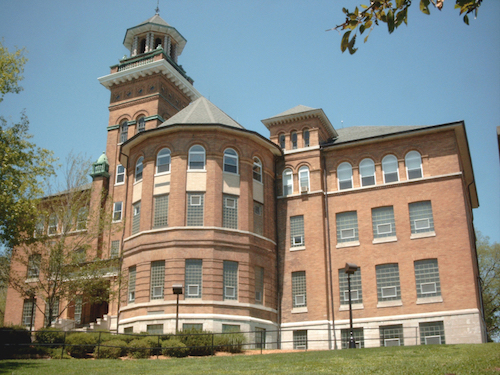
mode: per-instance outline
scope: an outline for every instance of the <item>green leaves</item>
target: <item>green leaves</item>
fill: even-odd
[[[24,56],[24,49],[17,50],[11,54],[7,48],[3,46],[3,41],[0,41],[0,102],[3,102],[3,96],[7,93],[17,93],[23,90],[19,83],[23,78],[22,74],[24,70],[26,59]]]
[[[430,11],[429,11],[428,7],[430,3],[430,0],[421,0],[420,3],[420,10],[425,14],[430,15]]]

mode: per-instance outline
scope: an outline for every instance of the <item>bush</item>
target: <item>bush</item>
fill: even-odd
[[[204,356],[212,354],[212,336],[211,332],[193,329],[189,329],[191,330],[184,331],[176,337],[182,341],[188,349],[188,354],[192,356]]]
[[[138,359],[149,358],[151,355],[151,347],[155,346],[158,344],[153,344],[149,338],[145,337],[146,338],[135,339],[131,341],[128,345],[128,354],[133,358]]]
[[[124,355],[125,355],[126,351],[127,345],[124,341],[117,339],[112,340],[101,343],[100,347],[96,347],[94,351],[94,357],[102,359],[117,359]]]
[[[234,353],[243,353],[243,347],[246,341],[246,338],[244,334],[237,332],[234,333],[222,334],[217,334],[214,338],[214,344],[217,351],[220,351]]]
[[[5,327],[0,327],[0,358],[4,359],[9,358],[16,358],[26,354],[30,354],[31,335],[30,331],[22,326],[9,326]]]
[[[55,359],[71,359],[72,357],[67,354],[67,352],[62,353],[62,358],[61,357],[61,348],[48,348],[47,351],[47,355],[51,357],[49,358]]]
[[[178,358],[187,356],[189,351],[186,347],[186,345],[176,338],[172,338],[165,340],[161,341],[162,350],[162,354],[166,356],[172,357],[176,357]]]
[[[69,335],[66,339],[67,351],[72,357],[79,358],[83,358],[94,351],[94,349],[97,343],[98,336],[91,334],[81,332],[83,333],[73,333]]]
[[[42,344],[46,347],[51,348],[59,347],[63,345],[65,338],[65,333],[55,328],[47,328],[39,330],[35,334],[35,340],[38,344]]]

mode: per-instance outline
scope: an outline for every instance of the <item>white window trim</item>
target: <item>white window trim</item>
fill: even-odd
[[[381,298],[390,298],[397,297],[397,286],[387,286],[385,287],[381,287]],[[388,295],[384,295],[384,290],[388,290],[386,289],[394,289],[394,294]]]
[[[225,206],[226,208],[235,209],[236,207],[236,199],[234,198],[225,197]],[[232,201],[232,205],[227,204],[231,201]]]
[[[228,285],[224,286],[224,297],[227,298],[235,298],[236,296],[236,287],[234,286],[226,286]],[[232,289],[232,294],[230,294],[229,295],[228,290]]]
[[[153,298],[162,297],[163,297],[163,286],[154,286],[153,289]]]
[[[201,206],[202,198],[201,200],[201,195],[190,195],[190,203],[189,201],[190,206]],[[199,198],[199,203],[193,203],[193,198]]]
[[[421,294],[430,294],[437,293],[437,287],[436,282],[428,282],[424,283],[421,283],[420,286]],[[429,285],[433,284],[434,286],[434,290],[432,291],[424,291],[423,285]]]
[[[293,171],[290,169],[288,168],[284,170],[282,176],[283,181],[285,180],[285,176],[290,176],[290,182],[292,183],[285,185],[283,182],[283,189],[282,193],[284,197],[293,195],[294,191],[293,175]],[[285,186],[288,187],[290,187],[290,192],[289,194],[285,194]]]
[[[302,307],[306,306],[305,298],[306,298],[305,294],[298,294],[294,296],[295,301],[295,307]],[[298,302],[299,297],[300,298],[302,298],[302,302]]]
[[[396,342],[397,340],[398,344],[399,345],[391,345],[394,346],[400,346],[400,338],[391,338],[389,339],[384,339],[384,347],[387,347],[387,342]]]
[[[359,293],[357,289],[351,289],[351,301],[355,301],[359,300]],[[344,292],[344,301],[349,301],[349,292],[350,291],[346,290]],[[355,294],[355,299],[354,297]]]
[[[123,202],[114,202],[113,207],[113,213],[112,222],[118,222],[122,221],[123,215]],[[115,210],[116,205],[117,203],[121,203],[121,209],[118,211]],[[121,213],[120,214],[120,219],[116,220],[115,219],[114,217],[117,212]]]
[[[196,284],[190,284],[186,286],[186,294],[190,297],[199,297],[200,295],[199,291],[200,289],[200,285]],[[192,287],[196,287],[196,293],[190,293],[190,288]]]
[[[128,302],[134,302],[135,300],[135,291],[129,291],[128,296]]]
[[[430,227],[430,219],[428,218],[421,218],[423,219],[418,219],[414,220],[414,224],[415,230],[429,229]],[[424,222],[422,221],[427,221],[427,225],[424,227],[418,227],[417,229],[417,222]]]
[[[399,165],[399,161],[395,155],[390,154],[388,155],[387,155],[383,158],[381,163],[382,167],[382,172],[384,184],[388,184],[400,182]],[[384,169],[384,159],[385,159],[389,156],[394,156],[392,157],[396,158],[396,169],[395,174],[396,172],[397,176],[397,180],[395,181],[390,182],[386,182],[386,172]],[[394,173],[394,172],[388,172],[389,173]]]
[[[343,239],[355,238],[356,237],[355,233],[355,228],[347,228],[340,230],[340,238]],[[352,231],[352,236],[344,236],[343,233],[345,231]]]
[[[231,148],[227,148],[224,152],[223,157],[223,172],[226,173],[239,175],[239,156],[236,150],[235,150]],[[226,165],[226,157],[229,159],[235,159],[236,161],[236,172],[226,171],[225,169]],[[229,150],[234,152],[237,155],[233,155],[228,153],[226,155],[226,151],[230,151]],[[228,163],[227,164],[229,166],[234,167],[234,166]]]
[[[432,344],[428,344],[427,339],[430,338],[434,339],[437,338],[439,339],[439,344],[441,344],[441,335],[428,335],[430,336],[426,336],[424,337],[425,343],[425,345],[430,345]]]
[[[392,233],[392,223],[380,223],[382,224],[377,224],[377,234],[380,235]],[[387,231],[381,232],[379,229],[380,226],[386,226],[389,225],[389,231]]]
[[[206,157],[206,150],[203,146],[199,145],[193,145],[188,151],[188,164],[187,169],[188,171],[197,172],[206,171],[207,158]],[[197,169],[191,168],[191,155],[194,154],[199,154],[199,155],[203,154],[203,161],[204,165],[203,168],[199,169]],[[203,148],[203,152],[199,151],[191,151],[192,148],[196,146],[199,146]]]
[[[124,185],[125,183],[126,175],[126,171],[125,167],[124,167],[120,164],[118,164],[116,168],[115,182],[115,186],[117,186]],[[120,175],[122,175],[118,173],[118,169],[120,166],[123,167],[124,171],[123,172],[123,181],[121,182],[117,182],[118,176]]]

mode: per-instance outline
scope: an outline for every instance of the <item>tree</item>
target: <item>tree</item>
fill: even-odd
[[[36,223],[33,238],[14,248],[10,253],[11,263],[9,279],[9,286],[18,292],[22,298],[31,299],[38,310],[45,314],[45,326],[50,326],[53,320],[57,318],[69,307],[75,305],[75,299],[80,299],[80,303],[96,303],[107,302],[113,293],[113,284],[111,280],[117,272],[118,258],[103,260],[101,241],[103,233],[110,231],[111,217],[97,191],[97,201],[91,200],[93,192],[88,179],[91,163],[80,155],[70,155],[66,161],[62,179],[64,183],[55,189],[49,184],[49,194],[41,200],[36,209]]]
[[[488,333],[488,339],[491,340],[495,338],[498,339],[500,335],[500,244],[496,242],[491,245],[489,237],[483,235],[478,230],[476,233],[476,245],[477,249],[482,291],[483,303],[485,314],[486,326]]]
[[[358,29],[360,36],[369,29],[368,35],[365,37],[364,42],[368,40],[369,34],[373,28],[381,22],[386,23],[390,34],[403,23],[407,24],[408,18],[408,9],[412,4],[412,0],[370,0],[370,6],[360,5],[365,10],[359,11],[358,6],[352,12],[345,8],[342,9],[346,16],[345,22],[332,29],[345,31],[341,41],[341,51],[349,50],[350,54],[354,54],[358,49],[354,47]],[[463,20],[468,26],[469,22],[469,14],[473,13],[477,16],[478,9],[483,0],[455,0],[455,8],[460,9],[460,15],[463,15]],[[444,4],[444,0],[420,0],[420,10],[425,14],[430,15],[430,4],[441,10]]]
[[[24,56],[24,49],[19,49],[12,53],[9,52],[7,48],[3,46],[3,41],[0,41],[0,102],[3,102],[3,96],[7,93],[19,93],[22,89],[18,82],[23,79],[22,74],[24,70],[24,66],[26,62],[26,58]]]

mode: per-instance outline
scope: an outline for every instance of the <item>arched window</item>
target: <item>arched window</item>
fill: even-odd
[[[140,116],[137,121],[137,131],[138,133],[144,131],[145,129],[145,118],[144,116]]]
[[[154,44],[154,49],[158,48],[158,46],[161,46],[161,38],[156,38]]]
[[[189,153],[188,170],[204,170],[205,168],[205,148],[200,145],[195,145],[190,148]]]
[[[120,143],[127,141],[128,137],[128,123],[126,120],[122,122],[120,126]]]
[[[303,137],[304,147],[309,147],[310,145],[310,133],[308,129],[307,129],[303,131]]]
[[[361,186],[366,186],[375,185],[376,182],[375,177],[375,165],[372,159],[368,158],[361,160],[359,167],[360,174]]]
[[[237,174],[238,172],[238,155],[236,151],[230,148],[229,148],[224,151],[223,166],[223,171],[226,172]]]
[[[141,156],[137,161],[136,163],[135,172],[135,182],[141,181],[143,177],[143,163],[144,157]]]
[[[280,134],[279,137],[279,144],[282,149],[285,150],[285,136],[284,134]]]
[[[306,166],[302,166],[299,170],[298,176],[299,178],[300,191],[301,193],[305,193],[309,191],[310,190],[309,181],[309,168]]]
[[[285,169],[283,172],[282,181],[283,179],[283,195],[286,196],[293,194],[293,174],[291,169]]]
[[[298,145],[296,144],[298,143],[297,140],[297,134],[296,132],[292,132],[291,135],[292,149],[297,149]]]
[[[171,157],[171,153],[168,148],[164,148],[158,153],[157,157],[156,166],[156,172],[157,174],[167,172],[171,171],[170,170]]]
[[[384,182],[386,183],[395,182],[399,181],[398,162],[397,158],[393,155],[386,155],[382,160],[382,166],[384,178]]]
[[[262,182],[262,164],[259,158],[255,157],[254,156],[253,163],[253,179],[259,182]]]
[[[351,164],[347,162],[343,162],[338,166],[337,171],[337,176],[338,180],[339,190],[348,189],[352,188],[353,187],[352,176],[352,168]]]
[[[140,54],[145,53],[146,49],[146,40],[144,37],[140,42],[140,47],[139,52]]]
[[[422,165],[421,156],[419,152],[415,151],[411,151],[406,154],[405,158],[405,162],[407,173],[407,177],[409,180],[423,177]]]

